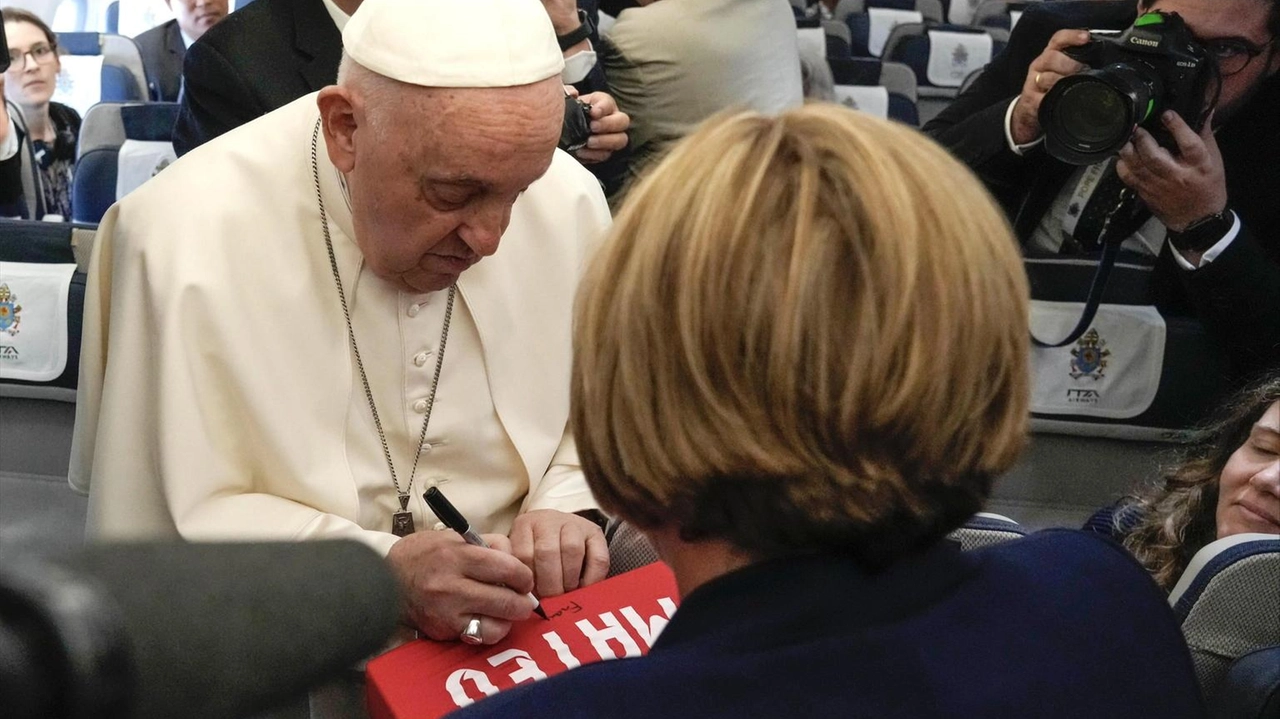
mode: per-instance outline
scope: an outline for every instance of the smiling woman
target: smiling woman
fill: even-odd
[[[1280,534],[1280,374],[1274,374],[1242,392],[1224,408],[1219,417],[1202,432],[1201,441],[1189,449],[1184,459],[1165,472],[1153,487],[1131,498],[1141,522],[1123,539],[1126,546],[1166,590],[1172,587],[1197,551],[1213,540],[1243,533]]]
[[[55,92],[60,65],[56,35],[39,17],[25,10],[6,7],[2,11],[9,63],[2,84],[5,96],[20,112],[8,112],[12,119],[0,118],[6,126],[0,144],[0,201],[4,214],[16,213],[34,219],[69,219],[71,215],[70,189],[80,123],[80,116],[70,107],[49,101]],[[25,174],[18,169],[28,160],[33,171]],[[14,140],[7,137],[8,131],[14,132]]]

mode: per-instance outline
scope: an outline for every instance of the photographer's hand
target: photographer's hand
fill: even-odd
[[[608,159],[613,153],[626,147],[628,143],[626,132],[630,125],[630,117],[618,109],[616,102],[609,94],[602,92],[593,92],[582,96],[578,99],[591,104],[591,135],[586,146],[573,154],[583,163],[598,163]]]
[[[1063,49],[1088,44],[1090,36],[1086,30],[1060,30],[1052,36],[1047,47],[1030,65],[1020,94],[1010,120],[1010,132],[1015,143],[1019,145],[1030,144],[1040,137],[1042,133],[1038,117],[1040,105],[1044,97],[1060,78],[1081,72],[1086,66],[1063,53]]]
[[[1177,154],[1159,145],[1149,132],[1142,128],[1136,129],[1130,142],[1121,149],[1116,167],[1119,178],[1137,193],[1156,217],[1171,231],[1183,231],[1190,223],[1226,209],[1228,200],[1223,161],[1212,130],[1213,120],[1211,115],[1198,135],[1178,114],[1166,110],[1161,119],[1177,143]]]

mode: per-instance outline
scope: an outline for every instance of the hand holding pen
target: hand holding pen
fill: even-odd
[[[423,496],[427,504],[445,526],[459,534],[470,545],[487,548],[489,546],[471,526],[469,521],[455,508],[437,487],[433,485],[427,489]],[[462,641],[471,644],[479,644],[483,643],[479,616],[473,616],[460,635]],[[544,619],[548,618],[536,597],[530,592],[528,597],[533,604],[534,611]]]

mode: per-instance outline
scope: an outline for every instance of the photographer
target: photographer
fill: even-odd
[[[1085,222],[1079,209],[1092,198],[1089,168],[1079,169],[1048,156],[1039,119],[1040,103],[1057,82],[1089,68],[1064,52],[1090,42],[1085,28],[1121,30],[1130,27],[1140,12],[1177,13],[1217,67],[1207,96],[1218,100],[1202,132],[1197,133],[1176,113],[1167,112],[1153,121],[1167,130],[1177,147],[1161,147],[1147,129],[1139,128],[1119,151],[1115,174],[1140,197],[1152,216],[1122,227],[1127,244],[1158,254],[1155,283],[1156,302],[1166,313],[1195,315],[1220,339],[1238,377],[1280,365],[1280,204],[1276,201],[1280,178],[1280,135],[1274,131],[1280,112],[1280,51],[1275,40],[1280,29],[1280,3],[1275,0],[1151,0],[1033,3],[1020,20],[1005,52],[991,63],[972,87],[923,129],[974,170],[1008,213],[1021,242],[1039,249],[1067,253],[1091,246],[1078,240]]]

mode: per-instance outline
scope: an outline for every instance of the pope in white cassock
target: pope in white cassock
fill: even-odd
[[[113,207],[100,224],[90,269],[71,483],[89,494],[89,536],[101,538],[180,536],[191,540],[356,538],[384,552],[410,593],[406,620],[436,639],[456,639],[467,628],[494,643],[531,610],[527,591],[549,597],[605,577],[609,555],[599,526],[576,513],[594,508],[568,431],[571,306],[581,270],[611,220],[598,183],[557,146],[563,117],[562,56],[547,14],[539,0],[366,0],[346,27],[340,81],[197,149]],[[472,547],[438,524],[421,497],[433,481],[495,548]]]

